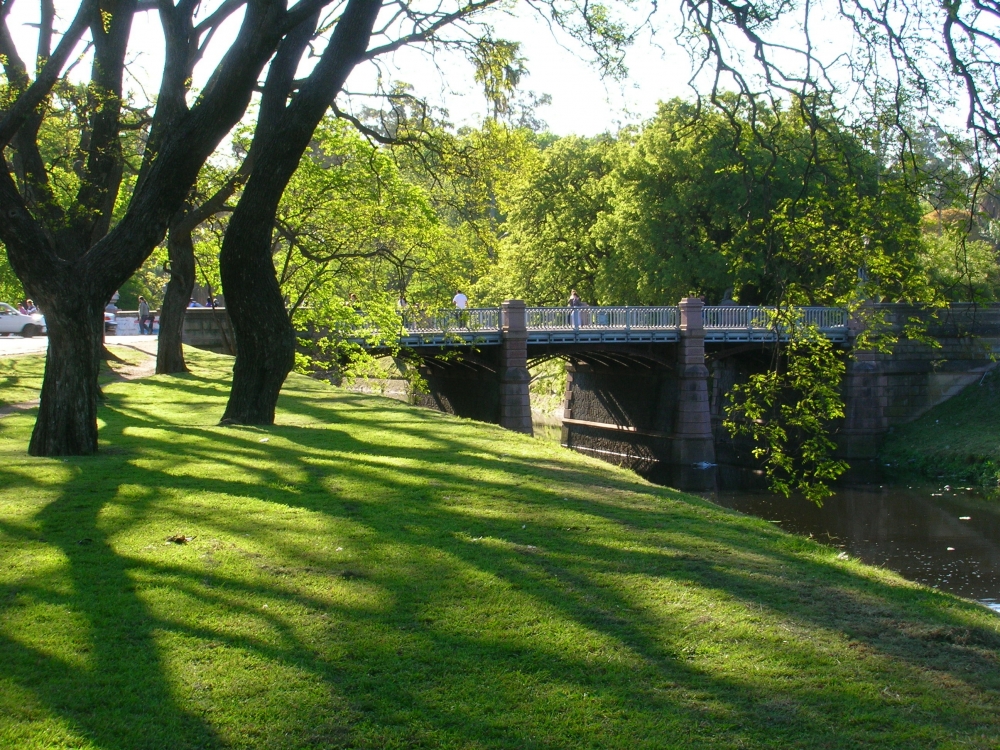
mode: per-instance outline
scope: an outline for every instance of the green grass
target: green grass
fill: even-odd
[[[18,404],[24,404],[38,399],[44,372],[45,358],[41,355],[18,355],[0,359],[0,407]],[[114,367],[135,366],[149,359],[148,355],[129,346],[110,346],[109,351],[121,361],[113,363]],[[115,379],[113,367],[105,364],[102,368],[100,381],[103,386]]]
[[[37,355],[21,355],[16,357],[0,358],[0,406],[25,403],[37,399],[41,385],[44,368],[44,357]]]
[[[912,423],[896,427],[887,437],[880,456],[881,462],[889,465],[890,472],[900,478],[919,476],[950,481],[966,482],[996,487],[1000,481],[1000,371],[994,370],[950,399],[940,404]]]
[[[837,551],[531,438],[382,399],[338,392],[321,383],[293,375],[282,396],[277,425],[268,429],[220,428],[230,360],[192,351],[193,374],[106,385],[99,457],[59,460],[26,457],[32,414],[0,418],[0,748],[770,748],[995,748],[1000,742],[1000,619],[977,605],[908,583],[892,573],[837,558]],[[185,545],[165,541],[178,533],[193,538]]]

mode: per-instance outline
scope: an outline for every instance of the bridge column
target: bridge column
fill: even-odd
[[[533,434],[529,392],[530,376],[527,367],[527,326],[525,302],[520,300],[507,300],[501,304],[501,334],[502,340],[500,374],[500,425],[507,429],[528,434]]]
[[[848,363],[843,389],[845,420],[838,439],[838,454],[846,459],[871,459],[877,455],[882,440],[888,430],[886,386],[886,375],[876,353],[872,351],[860,350],[854,352]]]
[[[679,394],[672,443],[672,462],[680,466],[703,462],[715,463],[715,452],[712,432],[708,385],[709,372],[705,362],[705,337],[703,315],[704,304],[700,299],[691,297],[680,300],[680,333],[681,339],[678,356]]]

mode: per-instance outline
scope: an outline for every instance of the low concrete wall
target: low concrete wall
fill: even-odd
[[[235,345],[231,322],[225,308],[188,308],[185,313],[184,325],[182,335],[183,343],[196,347],[217,352],[230,353]]]
[[[184,325],[182,333],[182,342],[192,346],[217,352],[228,352],[234,341],[231,322],[225,308],[187,308],[185,312]],[[139,335],[138,311],[121,310],[116,313],[117,326],[116,335]],[[154,318],[153,333],[158,333],[159,319],[159,311],[150,311]]]

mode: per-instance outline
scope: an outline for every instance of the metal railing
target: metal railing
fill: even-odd
[[[706,306],[703,310],[704,328],[709,329],[737,330],[742,329],[771,330],[778,326],[783,330],[788,327],[776,321],[776,307],[714,306]],[[840,308],[812,307],[795,308],[801,316],[798,321],[808,326],[814,324],[821,330],[841,329],[847,327],[848,317],[847,310]]]
[[[667,342],[679,340],[680,308],[675,306],[648,307],[604,306],[600,307],[526,307],[526,320],[530,343]],[[403,313],[403,334],[400,340],[408,345],[462,345],[470,343],[500,344],[501,312],[500,308],[473,308],[465,310],[445,310],[433,313],[409,310]],[[707,306],[703,308],[703,321],[706,335],[711,342],[787,340],[790,326],[776,322],[776,308],[735,306]],[[807,324],[814,324],[829,338],[835,341],[847,341],[848,312],[841,308],[807,307],[797,309],[798,321]]]
[[[655,307],[604,306],[598,307],[558,308],[532,307],[526,308],[528,330],[560,330],[564,329],[607,330],[656,329],[670,329],[679,327],[679,308],[675,306]]]
[[[403,326],[407,332],[416,334],[455,331],[500,331],[500,308],[471,308],[463,310],[446,310],[431,314],[407,311],[403,315]]]

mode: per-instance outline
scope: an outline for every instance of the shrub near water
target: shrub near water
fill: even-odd
[[[347,394],[295,375],[287,382],[275,428],[218,428],[227,392],[229,360],[193,352],[194,374],[109,384],[102,414],[102,455],[84,459],[29,459],[24,454],[31,414],[0,419],[0,747],[476,748],[995,747],[1000,736],[1000,619],[979,606],[907,583],[891,573],[837,558],[835,551],[531,438],[382,399]]]

